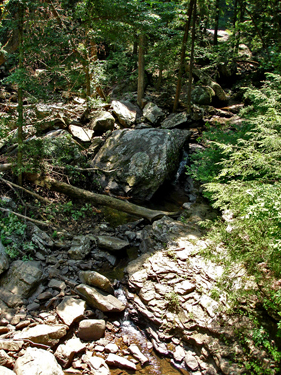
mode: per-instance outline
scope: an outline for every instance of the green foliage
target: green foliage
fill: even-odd
[[[216,242],[226,248],[228,256],[221,256],[219,261],[244,264],[250,273],[254,275],[256,280],[261,286],[261,292],[260,297],[264,303],[264,307],[278,315],[281,311],[281,300],[280,291],[272,286],[274,282],[274,277],[281,278],[281,185],[280,181],[281,173],[281,75],[267,74],[267,79],[260,89],[249,88],[245,90],[245,98],[250,105],[240,112],[244,120],[241,124],[230,128],[226,126],[222,127],[211,128],[203,134],[202,141],[206,148],[192,157],[194,162],[187,172],[204,184],[204,193],[212,202],[214,206],[223,210],[228,209],[233,213],[234,220],[228,224],[222,223],[212,224],[212,230],[210,234]]]

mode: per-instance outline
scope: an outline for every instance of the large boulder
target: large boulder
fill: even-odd
[[[114,194],[123,195],[128,195],[140,201],[149,200],[166,179],[170,178],[178,167],[180,152],[185,142],[191,133],[187,130],[173,129],[169,130],[148,128],[150,129],[145,129],[131,130],[125,129],[115,131],[99,151],[91,163],[95,167],[104,172],[97,177],[102,188]]]
[[[89,123],[90,128],[94,130],[95,134],[102,134],[109,130],[113,130],[114,128],[114,124],[115,120],[111,113],[107,112],[101,112],[97,114],[97,116],[92,119],[91,118],[90,125]]]

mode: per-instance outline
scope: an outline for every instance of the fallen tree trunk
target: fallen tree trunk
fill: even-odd
[[[91,192],[83,189],[78,188],[63,182],[60,182],[54,179],[47,177],[43,177],[36,175],[28,175],[27,178],[31,181],[40,186],[45,187],[53,191],[56,191],[78,199],[83,199],[97,205],[106,206],[110,207],[113,209],[122,211],[140,217],[145,218],[151,222],[160,218],[164,216],[174,216],[178,214],[178,212],[167,212],[163,211],[153,210],[115,198],[108,196]]]

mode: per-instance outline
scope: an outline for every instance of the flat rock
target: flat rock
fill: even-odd
[[[136,371],[136,366],[133,362],[126,359],[115,354],[109,354],[106,360],[106,363],[111,366],[128,369]]]
[[[14,372],[18,375],[61,375],[65,375],[61,367],[57,362],[55,356],[51,353],[45,350],[34,348],[28,347],[23,356],[19,357],[16,362],[14,369]]]
[[[78,330],[77,333],[78,337],[85,341],[94,341],[98,340],[104,336],[105,332],[106,325],[104,320],[100,319],[89,319],[85,320],[82,320],[79,324]]]
[[[66,325],[52,325],[41,324],[24,330],[15,334],[14,339],[18,339],[22,340],[24,339],[28,339],[33,342],[42,344],[50,346],[53,346],[57,344],[61,338],[65,336],[68,328]]]
[[[74,338],[69,340],[64,344],[59,345],[55,353],[55,356],[60,364],[61,364],[63,368],[67,367],[71,364],[75,354],[79,353],[86,349],[86,345],[82,343],[79,338]]]
[[[108,293],[113,294],[114,290],[110,280],[101,274],[97,272],[93,271],[81,271],[79,274],[80,281],[84,284],[88,284],[87,285],[96,287]]]
[[[110,370],[104,359],[100,357],[94,356],[89,358],[89,363],[94,375],[110,375]]]
[[[125,307],[123,303],[113,296],[104,292],[100,291],[93,287],[88,286],[84,284],[79,284],[74,290],[83,298],[84,298],[89,306],[96,308],[104,312],[120,312],[124,311]]]
[[[132,355],[143,365],[149,362],[149,359],[146,357],[144,355],[136,344],[131,344],[128,348]]]
[[[170,114],[163,122],[161,125],[162,128],[166,129],[170,129],[182,126],[186,124],[187,124],[188,118],[186,113],[185,112],[181,112],[176,114],[174,113]]]
[[[110,251],[119,251],[124,249],[129,246],[129,242],[122,240],[116,237],[106,236],[97,236],[97,242],[99,247]]]
[[[0,340],[0,349],[2,349],[6,351],[13,351],[17,352],[22,349],[24,342],[25,341],[17,341],[10,339],[4,339]]]
[[[63,322],[69,326],[74,322],[82,318],[86,308],[86,304],[85,301],[71,297],[65,297],[59,305],[57,306],[56,311],[59,316],[62,320]]]
[[[72,135],[80,140],[80,141],[85,142],[90,142],[93,136],[94,132],[92,129],[87,128],[74,125],[69,125],[69,129]]]
[[[198,369],[198,362],[194,356],[193,356],[191,352],[187,352],[186,356],[185,357],[185,362],[187,366],[190,370],[195,371]]]

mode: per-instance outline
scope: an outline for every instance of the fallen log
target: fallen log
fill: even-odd
[[[151,222],[160,218],[164,216],[174,216],[178,215],[178,212],[168,212],[159,210],[154,210],[150,209],[122,200],[108,196],[91,192],[90,191],[75,187],[66,183],[58,181],[52,178],[48,177],[44,177],[32,174],[34,175],[28,175],[25,177],[34,183],[40,186],[48,188],[50,190],[59,192],[78,199],[83,199],[94,204],[111,207],[113,209],[118,210],[140,217],[145,218]]]

